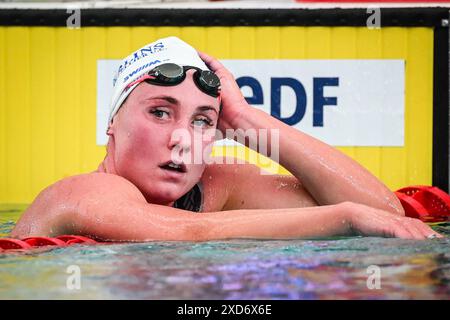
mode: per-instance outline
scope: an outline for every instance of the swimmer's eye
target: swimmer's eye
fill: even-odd
[[[165,115],[169,116],[169,113],[167,111],[156,109],[152,110],[149,112],[154,115],[158,118],[164,119],[163,118],[164,114],[167,114]]]
[[[198,118],[200,119],[196,119],[193,121],[194,125],[197,126],[199,125],[196,125],[195,123],[201,122],[200,123],[199,127],[200,126],[205,126],[203,127],[207,126],[212,127],[214,125],[213,121],[207,118]]]

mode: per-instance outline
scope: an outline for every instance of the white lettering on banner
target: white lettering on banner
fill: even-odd
[[[404,146],[404,85],[405,65],[404,60],[220,60],[233,74],[249,104],[261,109],[291,126],[334,146]],[[112,78],[120,64],[121,60],[99,60],[97,66],[98,70],[97,87],[97,144],[104,145],[107,141],[106,129],[112,90]],[[230,140],[220,140],[215,145],[234,145],[238,143]]]

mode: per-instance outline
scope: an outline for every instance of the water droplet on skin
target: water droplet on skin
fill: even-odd
[[[280,189],[285,187],[288,186],[288,183],[286,183],[280,182],[278,186],[277,185],[277,189]]]

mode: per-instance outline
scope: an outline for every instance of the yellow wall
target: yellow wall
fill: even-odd
[[[0,27],[0,203],[29,203],[42,188],[65,176],[95,170],[105,154],[105,146],[96,146],[96,59],[121,59],[136,49],[158,38],[170,35],[176,35],[196,47],[221,59],[406,59],[405,136],[405,147],[348,147],[340,149],[360,162],[393,189],[412,184],[431,184],[432,174],[432,95],[433,31],[429,28],[383,28],[379,30],[347,27],[121,27],[88,27],[75,30],[51,27]],[[274,45],[266,46],[267,39],[271,39]]]

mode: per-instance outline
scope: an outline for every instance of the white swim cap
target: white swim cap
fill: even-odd
[[[139,83],[133,85],[128,90],[124,91],[128,85],[148,72],[158,66],[164,63],[174,63],[183,66],[192,66],[197,67],[203,70],[209,70],[205,64],[198,55],[197,51],[191,46],[177,37],[173,36],[157,40],[137,50],[124,59],[115,74],[113,80],[113,93],[110,106],[110,113],[108,121],[108,125],[121,106],[123,102],[127,97]]]

